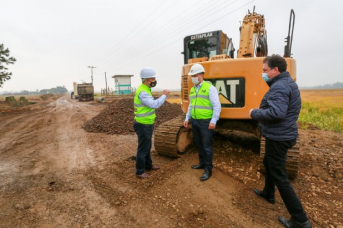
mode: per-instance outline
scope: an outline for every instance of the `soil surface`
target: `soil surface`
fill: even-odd
[[[100,113],[87,122],[82,126],[86,132],[114,134],[134,134],[133,124],[134,114],[134,103],[132,97],[130,98],[117,99],[113,101]],[[154,127],[158,127],[160,124],[176,117],[183,113],[180,106],[176,104],[172,104],[167,101],[156,110],[156,117]]]
[[[274,228],[284,227],[277,222],[277,216],[289,216],[280,196],[276,194],[276,204],[272,205],[254,195],[252,188],[263,188],[264,177],[258,170],[260,161],[259,155],[219,137],[214,137],[214,163],[213,176],[206,182],[200,182],[201,170],[192,170],[190,165],[198,163],[197,152],[193,150],[177,159],[160,156],[153,150],[152,155],[153,162],[162,168],[158,171],[150,172],[150,178],[143,180],[135,178],[135,161],[131,159],[136,154],[137,138],[136,134],[122,134],[88,133],[81,127],[108,107],[109,103],[79,102],[68,95],[59,98],[51,97],[23,107],[7,107],[2,103],[0,107],[0,228],[19,227],[79,227],[83,228],[100,227],[193,227]],[[343,135],[314,129],[299,131],[300,161],[299,176],[292,183],[314,227],[343,228]],[[132,128],[132,123],[128,123],[127,128]]]

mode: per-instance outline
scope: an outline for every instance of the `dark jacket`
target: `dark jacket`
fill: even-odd
[[[301,101],[300,92],[297,85],[290,76],[290,74],[285,71],[268,82],[269,90],[262,99],[259,109],[254,109],[251,114],[253,119],[259,122],[262,135],[269,139],[277,141],[285,141],[294,139],[298,137],[297,121],[301,107]]]

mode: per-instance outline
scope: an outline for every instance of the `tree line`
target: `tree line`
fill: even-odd
[[[68,93],[68,91],[65,86],[57,86],[56,88],[46,89],[39,90],[33,91],[23,90],[19,92],[15,92],[5,93],[2,95],[33,95],[50,94],[63,94]]]

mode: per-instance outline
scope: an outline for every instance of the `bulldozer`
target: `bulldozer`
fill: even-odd
[[[186,113],[190,102],[189,97],[190,90],[193,86],[191,76],[187,75],[194,63],[201,63],[205,70],[204,80],[210,82],[217,89],[222,109],[220,114],[220,118],[216,126],[217,132],[244,144],[247,137],[253,137],[258,140],[257,151],[259,151],[261,160],[264,158],[264,148],[265,140],[261,135],[258,123],[250,118],[249,110],[258,108],[263,97],[268,90],[268,86],[261,77],[263,60],[268,54],[267,32],[265,24],[265,16],[257,13],[255,13],[255,6],[252,12],[248,11],[241,23],[240,29],[240,42],[236,58],[234,55],[236,51],[231,38],[221,30],[186,36],[184,39],[184,64],[182,68],[181,83],[181,103],[182,111]],[[185,118],[184,114],[160,125],[155,131],[154,146],[159,155],[163,155],[171,157],[178,157],[187,152],[192,144],[192,134],[191,129],[184,128],[183,125]],[[284,57],[287,63],[287,70],[295,81],[296,79],[296,60],[291,57],[291,51],[293,36],[295,15],[292,9],[289,22],[288,34],[284,51]],[[288,151],[288,155],[286,168],[290,178],[294,179],[298,173],[299,148],[295,146]],[[262,161],[260,168],[263,169]]]

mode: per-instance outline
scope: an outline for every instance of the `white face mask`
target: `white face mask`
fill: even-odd
[[[195,85],[199,84],[199,80],[198,77],[192,77],[192,83]]]

